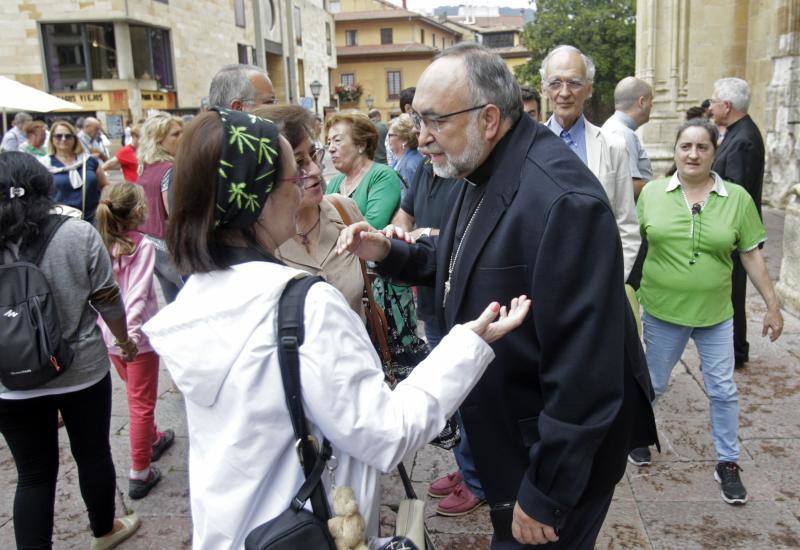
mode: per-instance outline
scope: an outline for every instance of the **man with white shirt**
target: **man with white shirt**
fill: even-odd
[[[0,151],[18,151],[23,144],[28,139],[24,131],[23,132],[24,125],[32,120],[31,115],[25,112],[18,112],[13,119],[11,129],[4,135],[0,144]]]
[[[629,157],[631,175],[633,180],[634,198],[638,199],[639,194],[646,183],[652,179],[652,165],[647,153],[635,132],[641,126],[649,121],[653,103],[653,95],[652,88],[646,81],[633,77],[625,77],[617,85],[614,92],[615,112],[602,126],[602,130],[622,137],[625,141]]]
[[[635,261],[641,242],[632,186],[628,155],[624,141],[611,133],[607,133],[589,122],[583,115],[584,104],[591,95],[595,68],[591,59],[572,46],[562,45],[551,50],[545,58],[540,69],[543,93],[551,100],[553,113],[546,125],[565,142],[601,182],[614,212],[622,243],[624,266],[624,278],[627,279]]]

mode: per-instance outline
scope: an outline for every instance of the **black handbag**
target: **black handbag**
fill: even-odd
[[[306,294],[312,285],[324,279],[320,277],[306,277],[289,281],[281,296],[278,311],[278,340],[279,360],[286,401],[297,443],[296,448],[306,479],[287,510],[271,520],[255,528],[245,539],[245,550],[335,550],[336,546],[326,523],[331,516],[324,487],[320,480],[327,461],[331,457],[332,449],[327,439],[323,439],[322,448],[318,451],[314,437],[309,436],[301,399],[299,363],[299,348],[304,339],[303,310]],[[313,513],[303,507],[310,497]]]

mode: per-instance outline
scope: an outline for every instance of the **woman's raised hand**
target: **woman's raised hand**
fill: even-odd
[[[343,229],[340,233],[337,243],[336,253],[340,254],[347,252],[353,253],[365,260],[374,261],[381,261],[388,255],[391,246],[390,241],[384,234],[384,233],[373,228],[367,222],[363,221],[351,225]]]
[[[472,330],[486,342],[491,343],[501,338],[520,325],[529,312],[532,302],[524,294],[511,300],[510,307],[502,306],[497,302],[492,302],[477,319],[463,325]]]

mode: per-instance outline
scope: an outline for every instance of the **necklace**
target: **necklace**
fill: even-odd
[[[301,243],[308,249],[310,244],[310,240],[308,236],[313,232],[320,223],[321,217],[320,215],[317,220],[308,230],[304,232],[299,232],[295,235],[300,238]]]
[[[477,206],[471,215],[459,242],[458,246],[452,255],[449,262],[447,279],[444,285],[444,294],[443,307],[446,306],[448,297],[451,289],[451,281],[455,266],[460,254],[461,249],[476,215],[483,203],[484,197],[482,197]]]

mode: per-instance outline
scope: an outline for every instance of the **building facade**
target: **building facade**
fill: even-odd
[[[713,82],[722,77],[739,77],[748,81],[752,96],[749,113],[763,133],[767,151],[767,159],[763,195],[765,204],[784,206],[789,196],[789,189],[800,181],[800,70],[800,0],[709,0],[705,2],[690,2],[686,0],[637,0],[636,74],[654,85],[655,101],[650,123],[641,128],[643,140],[658,172],[663,172],[672,162],[675,132],[687,108],[698,105],[713,94]]]
[[[521,38],[525,23],[524,15],[500,15],[499,7],[485,6],[459,6],[458,15],[440,16],[439,21],[462,33],[463,39],[478,42],[489,48],[502,57],[512,72],[517,66],[527,63],[532,55],[522,43]]]
[[[365,111],[373,107],[381,110],[384,121],[399,114],[399,94],[402,89],[414,86],[435,55],[442,49],[453,45],[461,40],[461,34],[433,19],[414,12],[399,8],[384,0],[342,0],[331,4],[336,23],[336,33],[337,67],[332,76],[334,95],[340,109],[359,109]],[[336,94],[337,85],[341,93]],[[354,88],[361,91],[353,93]]]
[[[800,316],[800,255],[797,242],[800,235],[800,0],[708,0],[702,3],[685,0],[637,0],[636,74],[654,85],[655,101],[650,122],[641,129],[644,144],[654,162],[654,172],[661,172],[671,162],[676,129],[683,119],[685,110],[712,96],[714,80],[724,77],[739,77],[748,81],[752,95],[749,113],[764,134],[766,157],[763,197],[764,204],[779,207],[787,206],[784,235],[784,252],[777,292],[784,308]]]
[[[7,0],[0,3],[0,31],[4,45],[0,52],[0,73],[83,106],[87,113],[96,113],[114,138],[121,132],[123,120],[140,118],[153,108],[181,113],[196,111],[207,94],[211,78],[222,65],[239,62],[253,63],[269,69],[280,99],[297,101],[310,93],[309,82],[319,80],[324,86],[322,98],[327,98],[328,73],[336,61],[334,48],[325,43],[326,24],[333,29],[332,17],[326,11],[325,0]]]

